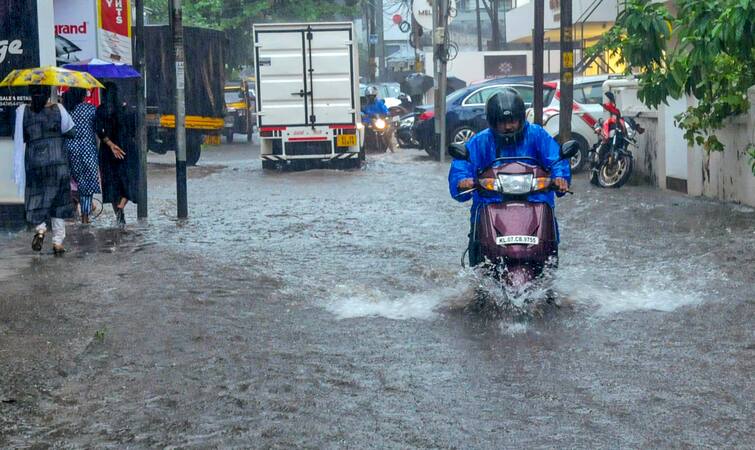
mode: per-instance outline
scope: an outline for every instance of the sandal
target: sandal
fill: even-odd
[[[62,244],[53,244],[53,254],[56,256],[60,256],[66,252],[66,251]]]
[[[37,251],[37,252],[41,251],[43,245],[45,234],[43,233],[36,233],[34,237],[33,238],[31,246],[33,251]]]

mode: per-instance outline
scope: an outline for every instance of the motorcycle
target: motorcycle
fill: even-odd
[[[390,149],[390,143],[392,131],[392,128],[389,121],[382,115],[373,115],[365,127],[365,131],[364,148],[365,152],[369,152],[374,153],[378,152],[383,153]]]
[[[420,147],[419,143],[414,136],[413,129],[415,121],[415,113],[410,113],[400,118],[396,132],[396,139],[399,147],[407,149]]]
[[[630,179],[633,168],[633,155],[628,146],[632,145],[637,147],[636,135],[644,133],[644,129],[631,117],[623,117],[616,105],[615,95],[611,92],[604,93],[609,101],[601,106],[611,115],[604,123],[602,119],[596,123],[594,130],[599,137],[598,141],[588,153],[588,159],[591,163],[590,182],[603,188],[619,188]]]
[[[484,204],[480,207],[472,240],[474,246],[479,242],[479,253],[491,275],[501,282],[519,289],[525,288],[541,276],[548,265],[557,263],[558,245],[554,213],[548,203],[528,201],[528,196],[535,193],[547,192],[556,189],[550,177],[551,167],[542,167],[536,158],[529,157],[504,157],[496,159],[487,167],[479,171],[472,189],[458,193],[462,195],[477,191],[480,195],[501,198],[501,202]],[[564,143],[560,150],[559,161],[568,160],[580,151],[578,142],[573,140]],[[451,144],[448,151],[454,159],[469,160],[469,155],[464,144]]]

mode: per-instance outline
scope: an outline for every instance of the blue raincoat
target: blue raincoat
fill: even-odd
[[[388,109],[385,104],[384,100],[378,98],[375,102],[365,105],[362,110],[362,120],[365,124],[369,124],[371,120],[374,115],[378,115],[388,116]]]
[[[457,187],[460,180],[467,178],[475,178],[479,170],[486,167],[496,159],[496,143],[492,131],[488,128],[476,135],[466,143],[469,154],[469,161],[459,160],[452,160],[448,177],[450,194],[459,202],[464,202],[472,198],[471,219],[473,223],[481,204],[502,202],[501,196],[490,197],[482,196],[475,192],[457,197],[459,191]],[[521,144],[501,147],[499,157],[526,156],[536,158],[542,166],[548,168],[559,159],[559,145],[542,127],[525,122],[524,137]],[[551,168],[551,179],[564,178],[571,184],[571,174],[568,159],[557,163]],[[527,198],[531,202],[546,202],[555,210],[555,191],[532,194]]]

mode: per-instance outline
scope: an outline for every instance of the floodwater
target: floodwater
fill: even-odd
[[[150,220],[115,230],[109,211],[90,228],[69,227],[68,253],[62,258],[29,254],[30,235],[21,232],[0,239],[0,447],[45,447],[460,448],[660,448],[699,447],[752,448],[755,275],[755,210],[634,186],[611,191],[594,188],[577,175],[574,195],[560,200],[557,212],[562,236],[561,259],[553,285],[562,306],[541,318],[495,317],[470,311],[475,288],[487,281],[459,265],[466,242],[469,206],[449,199],[446,184],[447,167],[411,150],[373,157],[363,170],[263,173],[254,147],[228,145],[206,151],[199,167],[189,169],[190,220],[175,221],[175,179],[169,155],[150,159]]]

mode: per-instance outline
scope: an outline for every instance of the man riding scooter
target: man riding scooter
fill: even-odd
[[[391,129],[387,117],[389,113],[388,109],[385,104],[384,100],[377,98],[378,90],[376,86],[368,86],[365,92],[366,101],[362,108],[362,119],[365,129],[365,141],[364,146],[367,151],[385,152],[386,150],[391,149],[390,142],[390,135]]]
[[[365,125],[369,125],[373,117],[377,115],[388,116],[388,109],[382,99],[378,100],[378,89],[374,86],[368,86],[365,91],[366,104],[362,106],[362,120]]]
[[[525,119],[525,105],[518,92],[513,89],[505,89],[489,98],[486,105],[486,114],[489,128],[478,133],[466,143],[467,159],[453,159],[448,176],[450,194],[458,201],[463,202],[473,199],[471,211],[471,229],[469,235],[469,257],[470,265],[475,266],[483,262],[477,230],[481,207],[487,204],[500,203],[517,198],[503,194],[493,195],[483,195],[476,181],[481,172],[490,168],[498,158],[507,158],[514,162],[519,156],[523,162],[533,161],[549,171],[550,180],[546,179],[549,187],[533,191],[525,197],[528,203],[547,203],[552,211],[555,207],[555,190],[561,197],[568,191],[571,175],[568,161],[564,160],[557,142],[540,126],[528,123]]]

